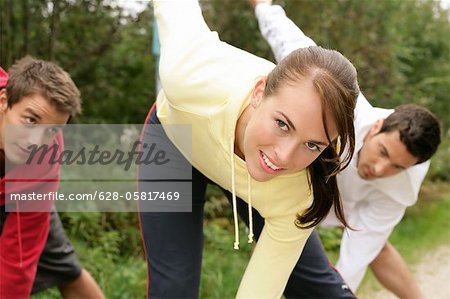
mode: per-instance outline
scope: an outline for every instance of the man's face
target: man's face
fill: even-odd
[[[363,179],[370,180],[394,175],[414,165],[418,162],[418,159],[412,155],[401,141],[399,131],[377,133],[381,130],[382,123],[381,119],[374,124],[369,132],[366,136],[362,147],[358,154],[358,160],[357,167],[359,176]]]
[[[60,112],[43,97],[39,94],[34,94],[24,97],[10,108],[7,104],[6,90],[2,89],[0,93],[0,149],[4,150],[5,156],[9,163],[13,165],[20,165],[25,163],[28,159],[31,152],[29,146],[34,145],[40,146],[46,144],[51,144],[59,129],[63,127],[68,121],[71,114]]]
[[[253,111],[245,130],[242,144],[238,144],[239,150],[243,153],[250,174],[256,181],[267,181],[279,175],[299,172],[311,164],[327,146],[328,142],[323,121],[321,99],[310,80],[305,80],[301,83],[281,86],[274,95],[264,98],[264,82],[260,83],[256,87],[253,95],[252,106]],[[331,115],[327,114],[327,124],[331,138],[337,137],[337,130]]]

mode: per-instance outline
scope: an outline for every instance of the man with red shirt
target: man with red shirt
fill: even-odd
[[[56,212],[52,212],[53,203],[49,201],[24,202],[11,200],[11,194],[47,194],[58,190],[60,165],[49,161],[51,154],[46,155],[43,160],[38,162],[38,158],[28,161],[30,154],[29,145],[56,145],[59,152],[63,151],[63,140],[60,128],[81,111],[80,93],[69,75],[56,64],[26,57],[13,64],[8,74],[0,67],[0,169],[1,173],[0,200],[0,298],[28,298],[32,291],[36,292],[52,286],[59,285],[64,298],[86,295],[90,298],[103,298],[101,291],[90,275],[79,265],[69,241],[65,235]]]

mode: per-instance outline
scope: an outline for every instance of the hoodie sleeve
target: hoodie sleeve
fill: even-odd
[[[155,0],[153,4],[159,33],[161,52],[159,70],[163,92],[170,105],[184,111],[206,114],[214,107],[219,107],[227,101],[231,95],[244,93],[239,89],[250,91],[255,83],[255,78],[267,75],[274,67],[273,63],[220,41],[217,33],[210,30],[204,20],[198,0],[171,1]]]
[[[269,44],[273,52],[277,62],[281,61],[285,57],[298,48],[303,48],[313,46],[317,46],[315,42],[301,31],[296,24],[291,21],[286,15],[282,7],[278,5],[270,5],[262,2],[255,7],[255,13],[261,33]]]
[[[290,275],[299,258],[307,239],[311,233],[312,229],[305,230],[297,228],[294,224],[295,216],[284,215],[283,217],[265,218],[266,222],[241,282],[236,298],[281,298]]]
[[[16,298],[15,299],[29,298],[35,277],[38,262],[48,236],[50,216],[49,212],[20,212],[20,204],[19,211],[15,210],[8,213],[0,238],[0,299]],[[58,190],[59,182],[58,182],[60,167],[58,164],[53,164],[49,171],[48,167],[42,168],[42,179],[50,180],[45,182],[26,182],[22,183],[22,190],[14,190],[14,192],[28,193],[26,192],[44,193],[53,192]],[[39,207],[39,210],[49,211],[53,203],[41,201],[36,203],[47,206],[45,207]],[[61,134],[59,134],[54,141],[61,145],[63,144]]]

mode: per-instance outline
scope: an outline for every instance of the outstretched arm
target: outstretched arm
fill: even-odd
[[[287,17],[282,7],[278,5],[271,5],[272,0],[249,0],[251,4],[255,9],[255,15],[258,21],[261,33],[269,44],[277,61],[278,62],[295,50],[299,48],[303,48],[317,45],[312,39],[304,34],[298,26]],[[369,103],[362,93],[360,93],[357,101],[357,105],[355,109],[355,123],[358,119],[358,111],[366,109],[366,107],[371,105]]]
[[[403,217],[406,206],[396,202],[380,193],[378,196],[372,196],[369,201],[361,205],[361,207],[348,216],[348,222],[359,231],[348,231],[344,233],[341,243],[339,260],[337,264],[337,268],[351,289],[355,291],[358,287],[364,275],[366,268],[370,265],[380,283],[389,290],[401,298],[421,298],[422,295],[412,275],[409,271],[404,260],[399,254],[388,242],[388,238],[395,227]]]
[[[392,244],[387,242],[379,254],[372,262],[370,266],[379,282],[387,289],[394,293],[399,298],[422,299],[424,297],[415,281],[415,280],[402,257]]]
[[[258,20],[260,31],[269,44],[274,54],[277,61],[278,62],[295,50],[301,48],[312,46],[316,46],[315,42],[301,31],[296,24],[291,21],[286,15],[282,7],[278,5],[270,5],[271,1],[250,0],[251,4],[255,7],[255,14]]]
[[[336,266],[342,276],[350,288],[355,292],[362,280],[366,271],[367,267],[377,256],[387,241],[393,229],[400,221],[404,215],[405,207],[391,200],[385,198],[384,194],[371,195],[370,201],[363,202],[360,207],[347,214],[347,220],[356,230],[345,230],[342,237],[340,248],[340,255]]]
[[[201,9],[197,0],[153,0],[154,12],[156,18],[159,34],[160,48],[161,52],[159,70],[162,87],[167,98],[172,106],[184,110],[189,109],[194,105],[201,108],[210,109],[212,105],[220,105],[232,96],[249,93],[261,74],[267,75],[275,66],[268,61],[232,46],[220,40],[216,32],[211,31],[204,20]],[[242,78],[248,80],[242,83]],[[236,76],[237,72],[241,76]]]

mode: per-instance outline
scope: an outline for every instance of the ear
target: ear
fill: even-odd
[[[376,121],[372,126],[369,132],[370,135],[373,136],[377,134],[378,134],[382,127],[384,119],[380,119]]]
[[[1,112],[5,112],[8,107],[6,91],[6,89],[4,88],[0,90],[0,110]]]
[[[263,98],[265,88],[266,84],[266,78],[258,80],[258,81],[255,85],[254,89],[252,93],[251,105],[255,108],[259,105]]]

